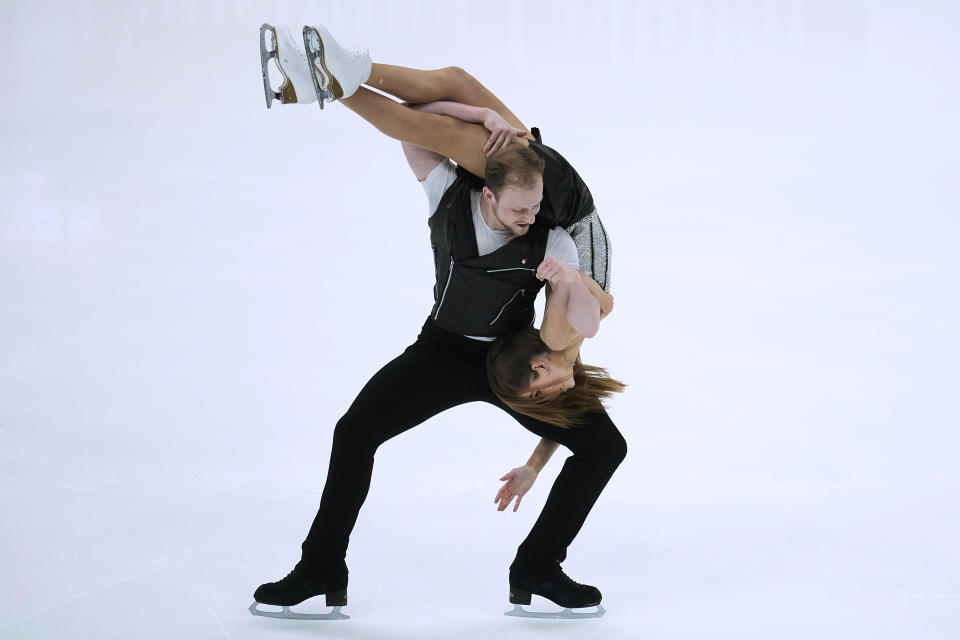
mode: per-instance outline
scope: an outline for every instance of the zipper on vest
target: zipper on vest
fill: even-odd
[[[519,270],[524,270],[534,272],[537,270],[533,268],[520,267],[516,268],[507,268],[487,270],[486,269],[486,273],[493,273],[506,271]]]
[[[513,297],[505,304],[503,306],[498,314],[488,325],[493,325],[499,318],[502,314],[508,305],[509,305],[513,302],[518,295],[524,294],[525,290],[521,289],[515,293]]]
[[[452,275],[452,271],[454,264],[454,260],[451,256],[450,262],[447,281],[444,287],[443,293],[434,316],[434,320],[437,319],[443,304],[447,290],[449,286]]]

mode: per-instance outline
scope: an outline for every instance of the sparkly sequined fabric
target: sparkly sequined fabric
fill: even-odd
[[[566,228],[577,246],[580,264],[580,270],[592,277],[606,292],[610,292],[610,263],[612,252],[608,237],[596,210],[572,225]]]

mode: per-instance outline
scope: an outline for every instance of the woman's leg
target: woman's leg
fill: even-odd
[[[463,122],[450,117],[417,111],[364,87],[360,87],[352,96],[339,100],[346,106],[366,120],[387,136],[425,148],[450,158],[475,175],[483,176],[485,172],[486,158],[482,150],[489,134],[482,126]]]
[[[501,115],[512,125],[523,130],[528,130],[519,119],[489,90],[475,78],[460,67],[450,67],[434,70],[422,70],[378,63],[373,63],[371,74],[365,84],[413,104],[421,104],[443,100],[492,109]]]

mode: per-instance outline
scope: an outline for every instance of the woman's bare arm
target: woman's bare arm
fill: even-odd
[[[584,338],[570,323],[566,313],[569,300],[559,296],[554,295],[553,287],[548,284],[544,316],[540,329],[541,338],[548,347],[555,350],[570,351],[574,349],[578,350]],[[578,272],[585,287],[598,303],[600,311],[600,320],[612,313],[614,297],[606,292],[589,276],[582,272]],[[575,357],[575,353],[571,353],[571,358]]]
[[[552,285],[548,284],[543,318],[540,328],[540,338],[551,350],[564,350],[572,345],[582,343],[583,337],[572,326],[566,316],[566,298],[556,293]]]
[[[509,507],[511,501],[516,497],[514,511],[518,510],[522,498],[533,485],[539,473],[558,447],[557,443],[543,437],[534,450],[526,464],[510,471],[501,478],[505,483],[498,492],[495,498],[495,503],[499,503],[498,510],[502,511]]]
[[[585,273],[580,272],[580,276],[587,288],[597,301],[600,307],[601,319],[605,318],[612,312],[614,304],[614,297],[610,294],[604,291],[596,281]]]
[[[537,277],[550,283],[550,289],[541,330],[541,338],[551,349],[566,349],[575,338],[571,339],[570,328],[581,338],[594,336],[599,328],[600,314],[599,303],[584,283],[578,270],[552,257],[547,257],[537,268]]]

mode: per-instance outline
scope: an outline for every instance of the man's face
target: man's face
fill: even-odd
[[[538,180],[534,187],[527,189],[522,189],[514,187],[505,187],[497,198],[490,193],[493,198],[493,215],[503,228],[515,236],[521,236],[525,234],[533,223],[540,208],[543,192],[542,180]]]

